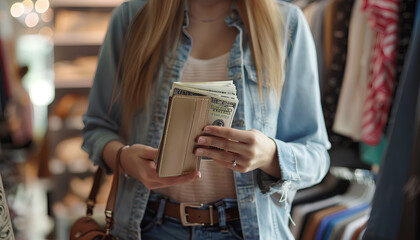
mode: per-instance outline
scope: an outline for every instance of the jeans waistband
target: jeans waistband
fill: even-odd
[[[237,207],[237,200],[230,198],[226,198],[216,201],[212,202],[201,205],[203,206],[193,207],[196,209],[202,210],[206,210],[212,208],[217,211],[218,220],[217,221],[220,228],[226,228],[226,223],[228,218],[226,216],[226,212],[231,213],[231,210],[235,210],[237,216],[239,217]],[[175,204],[181,204],[181,203],[157,193],[152,192],[149,198],[149,202],[158,203],[160,204],[157,210],[155,208],[157,221],[161,221],[164,215],[166,203],[169,202]],[[184,225],[186,221],[183,221],[183,218],[181,217],[181,221]],[[181,212],[184,212],[186,210],[181,208]]]

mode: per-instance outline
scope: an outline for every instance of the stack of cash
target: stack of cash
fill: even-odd
[[[172,88],[170,92],[170,96],[176,95],[199,96],[208,96],[211,98],[208,122],[209,125],[212,125],[229,127],[231,126],[238,103],[238,99],[236,93],[236,87],[233,83],[233,81],[217,81],[213,82],[173,82]]]

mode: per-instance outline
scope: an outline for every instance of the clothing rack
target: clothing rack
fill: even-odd
[[[329,180],[309,189],[304,189],[304,193],[308,193],[313,196],[306,194],[306,199],[300,195],[301,191],[297,193],[298,205],[294,202],[292,206],[291,216],[296,225],[290,225],[292,233],[296,239],[306,240],[339,239],[353,239],[361,236],[367,223],[371,209],[371,203],[376,188],[374,175],[371,171],[363,169],[352,169],[344,167],[331,167],[326,179]],[[342,184],[347,182],[347,186]],[[331,194],[334,190],[336,194]]]
[[[383,33],[374,27],[375,18],[381,18],[380,14],[373,16],[372,12],[380,9],[380,1],[360,0],[290,0],[302,9],[312,31],[317,52],[322,105],[328,133],[332,147],[329,151],[331,159],[331,166],[365,169],[370,169],[372,165],[379,166],[389,137],[389,129],[392,122],[389,117],[379,117],[379,115],[390,113],[394,105],[394,94],[398,86],[414,23],[414,10],[417,2],[413,0],[390,1],[390,4],[399,5],[399,10],[385,8],[381,11],[393,17],[391,24],[398,24],[396,33],[391,38],[399,40],[390,49],[395,52],[395,63],[390,70],[394,73],[390,79],[393,83],[389,86],[390,90],[386,96],[390,103],[389,109],[375,110],[365,110],[365,106],[370,106],[367,97],[371,90],[370,84],[374,79],[371,66],[376,65],[375,61],[378,57],[373,49],[381,38],[376,36]],[[365,126],[369,113],[377,114],[379,119],[387,119],[386,123],[382,122],[374,125],[375,133],[369,132]],[[372,135],[376,136],[367,140]]]
[[[377,176],[371,171],[364,169],[354,169],[343,167],[334,167],[334,166],[330,168],[329,173],[334,176],[341,179],[348,180],[348,181],[360,184],[371,185],[375,185]]]
[[[323,182],[311,188],[298,191],[295,198],[297,204],[292,204],[291,216],[298,226],[290,226],[296,239],[362,239],[418,239],[420,233],[414,230],[420,221],[420,213],[417,217],[414,210],[415,202],[402,194],[401,189],[408,184],[406,171],[413,145],[410,141],[413,130],[411,120],[416,108],[414,102],[419,99],[418,68],[412,66],[418,57],[420,33],[416,43],[416,25],[420,24],[420,2],[412,0],[389,1],[384,9],[381,1],[359,0],[291,0],[303,10],[313,34],[318,56],[318,63],[322,105],[329,138],[333,148],[329,151],[331,159],[331,168]],[[379,79],[372,72],[372,66],[377,66],[377,60],[384,59],[387,49],[394,53],[391,62],[396,64],[384,66],[388,70],[378,74],[385,74],[389,82],[381,83],[387,87],[386,98],[390,103],[386,108],[379,110],[379,114],[387,114],[385,123],[382,116],[374,119],[382,119],[367,136],[362,130],[366,121],[367,113],[378,114],[375,109],[366,110],[370,105],[367,98],[372,91],[373,82]],[[376,27],[381,20],[381,12],[392,20],[382,28],[387,29],[390,25],[395,26],[392,34]],[[380,42],[386,37],[392,40],[392,49]],[[344,180],[348,184],[346,189],[338,191],[338,185]],[[380,166],[379,174],[371,172],[371,166]],[[405,196],[404,214],[405,218],[399,217]],[[359,203],[359,212],[355,213],[355,203]],[[416,176],[410,166],[411,177]],[[335,191],[335,195],[329,194],[325,191]],[[379,55],[376,49],[384,50]],[[378,14],[373,17],[372,12]]]

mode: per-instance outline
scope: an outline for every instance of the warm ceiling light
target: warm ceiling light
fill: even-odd
[[[26,16],[25,20],[25,24],[29,27],[31,28],[36,26],[38,24],[39,20],[39,18],[38,14],[34,13],[30,13]]]
[[[37,0],[35,4],[35,10],[39,13],[43,13],[47,11],[50,5],[49,1],[47,0]]]
[[[47,10],[47,11],[41,14],[41,17],[42,21],[46,22],[50,22],[53,18],[53,12],[51,8],[50,8],[48,9]]]
[[[13,17],[17,18],[23,15],[24,11],[24,5],[22,3],[18,2],[17,2],[13,4],[10,9],[10,12]]]
[[[33,2],[31,1],[33,0],[24,0],[22,3],[24,7],[24,13],[28,13],[32,11],[34,6]]]

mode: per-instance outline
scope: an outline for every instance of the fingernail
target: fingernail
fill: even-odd
[[[205,143],[205,139],[203,137],[199,137],[197,143],[200,144],[204,144]]]
[[[203,131],[203,132],[208,133],[212,132],[211,131],[211,129],[207,127],[205,127]]]
[[[196,154],[199,155],[203,155],[204,151],[203,150],[199,148],[199,149],[196,150]]]
[[[202,176],[200,171],[198,177],[199,178],[203,177]]]

